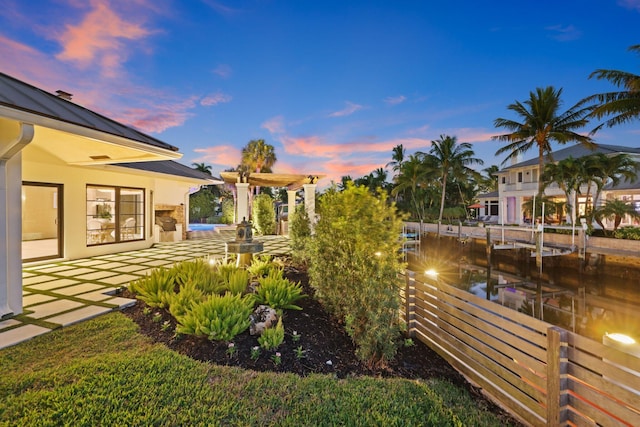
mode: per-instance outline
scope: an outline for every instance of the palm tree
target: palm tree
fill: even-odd
[[[557,183],[565,194],[568,209],[571,209],[571,218],[572,224],[575,224],[576,217],[575,213],[578,206],[578,199],[582,185],[586,183],[589,179],[586,171],[584,158],[580,158],[576,159],[571,156],[555,163],[546,164],[541,179],[546,186],[552,183]]]
[[[393,172],[399,172],[405,159],[406,154],[406,150],[404,148],[402,144],[399,144],[394,147],[392,151],[392,161],[388,162],[384,167],[392,167]]]
[[[426,208],[426,204],[425,195],[430,181],[435,180],[438,172],[434,165],[429,163],[429,159],[422,154],[418,153],[409,156],[403,164],[395,180],[395,185],[392,190],[391,194],[395,196],[399,194],[409,194],[410,209],[420,221],[424,220]]]
[[[488,167],[481,170],[484,172],[484,175],[480,177],[479,182],[480,191],[487,192],[497,191],[498,187],[498,178],[496,174],[499,170],[499,167],[496,165],[492,165]]]
[[[458,144],[455,136],[450,136],[440,135],[440,139],[432,141],[432,145],[428,155],[432,158],[436,167],[441,172],[442,188],[439,216],[438,220],[440,225],[443,215],[447,181],[450,175],[459,177],[464,173],[471,174],[476,173],[469,166],[475,164],[484,164],[481,159],[473,157],[475,154],[470,143],[462,143]],[[438,235],[439,233],[439,225],[438,226]]]
[[[637,177],[638,170],[640,169],[640,164],[627,154],[620,154],[609,156],[602,153],[597,153],[584,158],[589,182],[595,184],[596,188],[593,200],[595,205],[598,201],[604,187],[608,184],[614,186],[618,185],[621,181],[628,182],[634,181]]]
[[[623,218],[628,215],[632,218],[640,218],[640,214],[635,209],[633,205],[618,199],[614,199],[612,200],[607,200],[603,206],[594,211],[594,218],[596,221],[604,230],[605,228],[602,222],[605,218],[614,221],[613,230],[611,231],[615,232],[619,226]]]
[[[201,172],[205,173],[209,175],[212,175],[212,170],[211,172],[212,167],[210,165],[206,165],[203,161],[203,163],[192,163],[193,168]]]
[[[250,171],[259,173],[265,168],[271,168],[277,160],[273,146],[265,143],[264,139],[258,139],[256,140],[251,140],[242,150],[242,164],[247,165]]]
[[[629,122],[640,117],[640,76],[627,72],[615,70],[598,69],[590,74],[589,78],[595,78],[599,80],[607,80],[624,90],[593,95],[582,100],[581,103],[589,103],[594,101],[598,103],[591,113],[592,118],[600,119],[607,116],[611,116],[591,132],[594,133],[604,126],[609,127]],[[628,48],[633,52],[640,53],[640,45],[634,45]]]
[[[521,122],[509,119],[499,118],[494,121],[494,125],[499,128],[504,128],[512,132],[506,134],[494,136],[492,139],[509,143],[496,151],[496,155],[509,153],[503,164],[508,160],[526,152],[535,145],[538,149],[538,160],[540,174],[544,169],[545,153],[552,162],[551,151],[551,141],[561,144],[574,141],[591,147],[595,144],[589,136],[582,135],[574,131],[585,126],[589,121],[585,118],[590,112],[593,107],[583,107],[579,103],[562,113],[560,111],[562,89],[555,90],[552,86],[544,88],[537,88],[535,92],[530,92],[529,98],[522,103],[518,101],[506,107],[522,118]],[[538,185],[538,192],[541,196],[543,189],[543,182],[540,178]]]

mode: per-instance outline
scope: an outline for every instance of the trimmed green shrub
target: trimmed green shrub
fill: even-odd
[[[274,350],[278,348],[284,341],[285,332],[281,317],[280,317],[275,327],[268,328],[263,331],[258,340],[260,347],[266,350]]]
[[[295,284],[287,279],[283,278],[281,271],[273,271],[269,276],[258,279],[259,285],[256,291],[256,302],[259,304],[264,304],[277,310],[288,309],[301,310],[302,308],[293,303],[306,296],[302,292],[302,288],[300,284]]]
[[[315,236],[310,242],[309,275],[310,283],[316,291],[316,295],[330,312],[344,321],[350,335],[357,347],[358,357],[370,366],[383,366],[395,356],[400,335],[398,311],[400,304],[398,273],[404,268],[400,260],[402,218],[384,192],[379,191],[376,198],[365,186],[356,187],[349,183],[344,191],[339,192],[333,187],[319,198],[318,210],[320,219],[315,228]]]
[[[138,280],[131,282],[130,289],[140,299],[148,305],[152,307],[167,307],[171,298],[174,293],[175,283],[172,271],[162,268],[152,270],[150,274]]]
[[[253,199],[252,208],[252,214],[253,226],[258,234],[264,235],[275,234],[276,227],[275,212],[272,198],[267,194],[261,193]]]
[[[617,229],[614,233],[615,238],[622,239],[636,240],[640,240],[640,227],[628,226]]]
[[[243,297],[229,293],[222,296],[213,295],[203,302],[196,304],[192,309],[176,319],[178,323],[176,332],[182,334],[192,334],[198,336],[207,336],[210,340],[221,341],[230,341],[237,335],[245,331],[250,325],[250,315],[253,310],[253,298],[248,296]]]
[[[231,224],[234,222],[235,214],[235,208],[233,199],[224,199],[221,204],[222,213],[221,218],[221,223],[226,224]]]
[[[291,251],[293,262],[299,264],[306,264],[308,260],[309,256],[307,248],[308,242],[311,236],[311,223],[308,214],[304,205],[297,205],[295,211],[290,213],[289,220],[289,231]]]

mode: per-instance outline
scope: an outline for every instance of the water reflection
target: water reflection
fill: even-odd
[[[617,259],[613,262],[611,257],[589,256],[583,260],[575,254],[543,258],[542,269],[537,267],[530,250],[523,248],[487,251],[484,241],[471,239],[462,242],[452,237],[437,239],[432,234],[424,237],[420,252],[408,258],[410,269],[424,272],[433,269],[443,281],[478,296],[524,312],[548,322],[599,340],[608,332],[619,332],[640,338],[640,259],[631,261]]]

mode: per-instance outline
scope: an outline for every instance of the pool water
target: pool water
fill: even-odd
[[[214,231],[217,224],[202,224],[196,223],[194,224],[189,224],[188,229],[190,231]]]

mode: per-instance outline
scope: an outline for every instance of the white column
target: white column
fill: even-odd
[[[249,187],[249,183],[236,183],[235,185],[237,190],[236,213],[236,223],[240,223],[244,218],[248,221],[250,217],[249,208],[249,203],[248,199],[249,195],[248,191]]]
[[[287,190],[288,200],[288,212],[289,218],[295,212],[296,204],[295,205],[296,199],[296,195],[297,191],[295,190]]]
[[[309,218],[312,230],[315,224],[315,190],[317,186],[316,184],[303,184],[304,192],[304,202],[306,211]]]
[[[7,315],[22,313],[22,254],[21,250],[22,234],[22,204],[21,200],[22,186],[22,161],[21,150],[33,139],[33,126],[17,122],[0,119],[0,318]]]
[[[286,235],[289,235],[289,231],[291,226],[291,219],[296,209],[296,195],[297,191],[295,190],[287,190],[288,200],[288,210],[287,227],[287,231]]]

